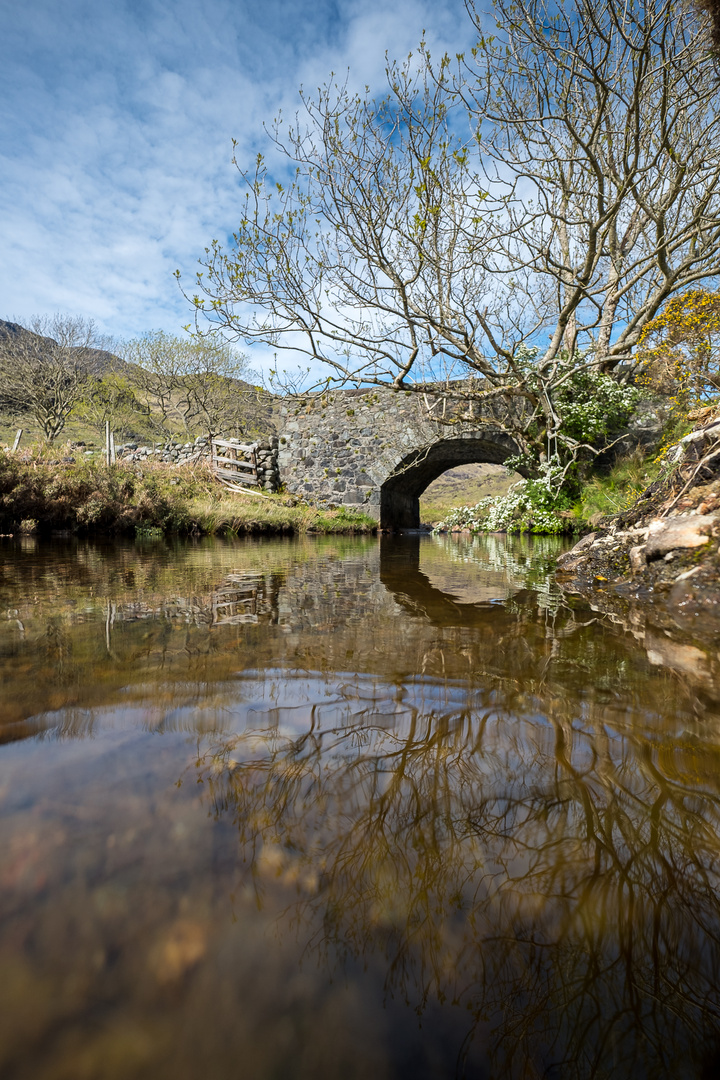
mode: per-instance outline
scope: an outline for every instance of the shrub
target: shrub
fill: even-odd
[[[519,481],[503,496],[485,498],[472,507],[458,507],[436,526],[435,532],[456,527],[467,528],[475,532],[487,532],[502,531],[516,533],[556,534],[568,530],[568,518],[562,515],[570,511],[571,501],[563,486],[564,472],[556,458],[540,466],[538,476],[532,479]]]

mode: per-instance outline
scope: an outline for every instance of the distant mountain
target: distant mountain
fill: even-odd
[[[246,381],[230,377],[228,381],[239,393],[245,395],[243,414],[247,431],[266,435],[275,431],[272,395],[262,392],[256,395],[253,386]],[[78,364],[96,378],[100,378],[111,372],[123,375],[133,384],[138,382],[137,377],[142,369],[135,364],[128,363],[108,350],[78,348]],[[42,360],[44,342],[46,350],[54,343],[51,337],[38,334],[17,323],[0,319],[0,355],[5,344],[32,346],[32,352]],[[0,375],[0,427],[11,428],[18,412],[17,400],[3,393],[3,381]],[[138,405],[138,414],[144,418],[146,412]],[[152,404],[150,410],[151,417],[154,410]]]
[[[512,484],[519,480],[520,476],[500,465],[485,463],[479,463],[453,467],[430,484],[421,497],[421,512],[424,520],[435,520],[444,514],[447,508],[454,506],[475,505],[483,498],[505,495]]]
[[[82,363],[93,375],[100,377],[110,371],[129,374],[133,366],[128,364],[119,357],[106,350],[95,349],[91,350],[77,350],[83,354]],[[52,343],[52,339],[37,334],[16,323],[0,319],[0,349],[4,341],[10,341],[19,342],[25,340],[28,344],[32,338],[38,343],[45,341]]]

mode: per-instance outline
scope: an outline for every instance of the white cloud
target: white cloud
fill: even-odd
[[[238,139],[240,156],[249,161],[267,144],[262,126],[282,107],[290,115],[297,109],[299,84],[313,88],[349,68],[351,85],[382,90],[386,50],[391,57],[404,57],[426,29],[434,48],[455,51],[471,41],[471,26],[460,0],[434,4],[420,0],[405,0],[390,8],[379,0],[306,3],[275,0],[260,7],[247,0],[177,0],[171,5],[155,0],[28,0],[23,4],[3,4],[4,35],[0,47],[0,317],[22,320],[32,314],[66,310],[93,317],[113,336],[132,336],[154,327],[176,333],[192,315],[172,276],[176,266],[189,281],[206,244],[231,232],[239,205],[238,178],[230,163],[232,137]]]

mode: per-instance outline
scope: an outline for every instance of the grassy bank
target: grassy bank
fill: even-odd
[[[127,535],[137,533],[218,534],[367,533],[375,530],[376,522],[368,516],[343,510],[325,511],[283,496],[242,495],[228,490],[215,479],[205,463],[174,468],[157,463],[107,465],[81,457],[75,458],[67,447],[34,447],[15,455],[0,450],[0,533],[68,531],[81,534]]]
[[[584,486],[580,498],[573,509],[576,519],[583,525],[593,525],[598,521],[629,509],[637,500],[642,492],[659,477],[662,471],[662,461],[655,452],[646,457],[641,453],[637,452],[619,461],[607,472],[591,476]]]
[[[0,449],[0,533],[65,531],[82,535],[241,534],[372,533],[377,523],[368,516],[344,510],[323,511],[288,496],[240,495],[219,484],[205,463],[178,467],[152,462],[106,466],[101,458],[96,460],[74,455],[69,447],[39,445],[13,455]],[[567,532],[579,531],[607,516],[627,510],[662,469],[657,461],[637,454],[618,463],[607,473],[589,478],[575,507],[563,514],[563,523]],[[437,520],[459,505],[473,505],[475,490],[469,491],[465,476],[459,490],[442,490],[435,506],[425,502],[421,508],[423,520]],[[491,477],[492,482],[507,488],[515,476]],[[482,476],[483,495],[504,493],[484,490],[491,484]]]

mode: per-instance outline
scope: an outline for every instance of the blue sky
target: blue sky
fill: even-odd
[[[383,90],[385,53],[399,59],[416,47],[424,28],[434,52],[463,50],[472,42],[471,24],[461,0],[320,0],[314,2],[279,0],[256,4],[239,0],[0,0],[0,317],[21,322],[30,315],[64,311],[94,318],[104,332],[124,339],[157,327],[176,334],[191,315],[172,275],[177,267],[189,282],[206,244],[231,232],[240,208],[238,177],[231,163],[233,137],[239,141],[238,157],[251,163],[258,150],[268,149],[262,126],[279,111],[295,112],[299,86],[317,87],[333,72],[349,70],[351,85]]]

